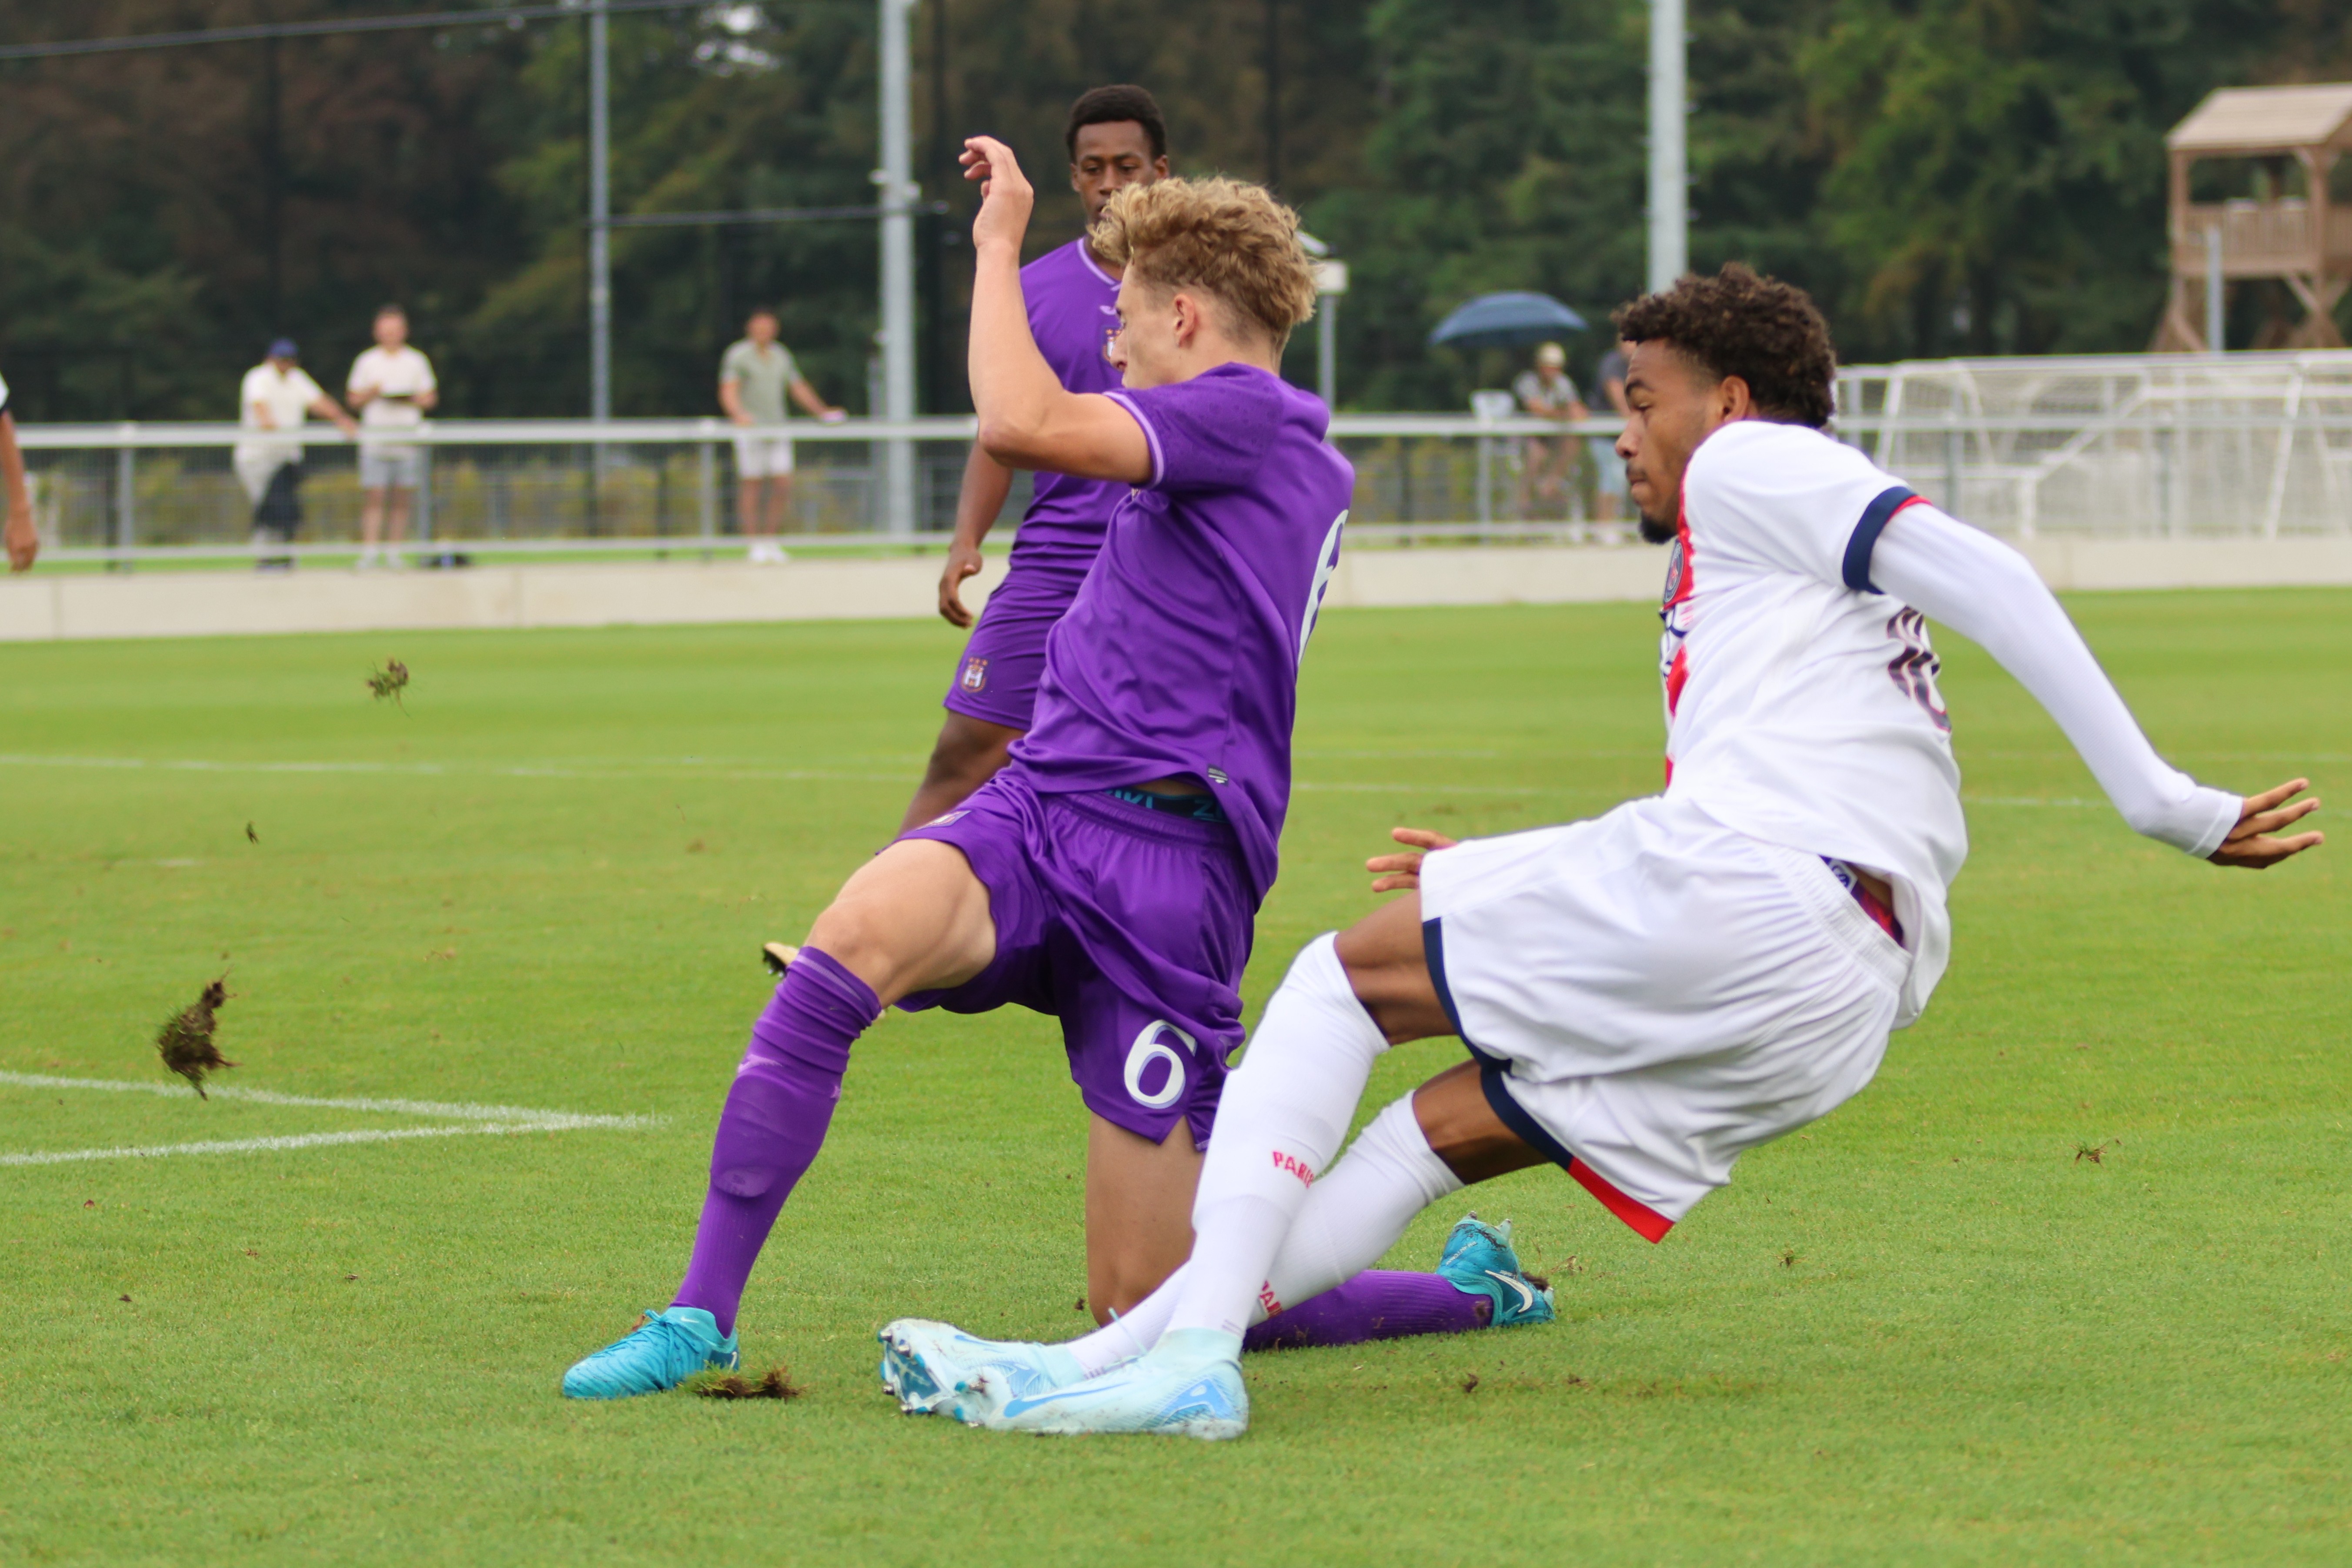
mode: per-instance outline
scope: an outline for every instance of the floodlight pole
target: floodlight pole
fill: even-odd
[[[881,165],[872,176],[880,190],[881,327],[877,336],[882,352],[885,408],[877,411],[894,422],[916,417],[913,211],[920,192],[911,176],[908,16],[916,0],[878,0],[880,84],[879,105]],[[885,442],[884,529],[893,534],[912,533],[916,523],[915,452],[911,440],[895,437]]]
[[[1668,289],[1687,270],[1687,175],[1685,144],[1685,37],[1684,0],[1651,0],[1648,99],[1648,251],[1647,287],[1652,292]]]
[[[609,38],[605,0],[588,0],[589,110],[589,293],[591,343],[591,411],[593,419],[602,423],[612,418],[612,326],[609,139]]]

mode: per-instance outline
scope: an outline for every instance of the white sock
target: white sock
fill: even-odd
[[[1239,1338],[1252,1321],[1254,1305],[1313,1181],[1337,1155],[1376,1058],[1388,1045],[1355,994],[1336,951],[1336,934],[1327,933],[1304,947],[1269,1004],[1240,1067],[1226,1084],[1193,1206],[1195,1242],[1169,1331],[1205,1329]]]
[[[1265,1296],[1285,1307],[1296,1305],[1369,1268],[1394,1245],[1415,1215],[1465,1185],[1429,1146],[1407,1095],[1389,1106],[1360,1134],[1344,1157],[1309,1192],[1267,1272],[1265,1290],[1250,1310],[1252,1326],[1270,1314]],[[1181,1267],[1153,1293],[1108,1324],[1067,1344],[1086,1376],[1094,1376],[1149,1350],[1169,1327],[1188,1274]]]
[[[1064,1347],[1075,1356],[1084,1375],[1092,1377],[1149,1350],[1165,1330],[1181,1289],[1185,1270],[1181,1267],[1160,1288],[1129,1311],[1090,1333],[1067,1342]]]
[[[1266,1291],[1283,1307],[1293,1306],[1335,1287],[1377,1263],[1401,1237],[1411,1220],[1424,1208],[1462,1189],[1465,1184],[1430,1148],[1407,1095],[1391,1103],[1359,1135],[1343,1158],[1309,1192],[1267,1274]]]

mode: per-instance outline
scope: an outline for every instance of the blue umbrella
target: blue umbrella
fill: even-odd
[[[1528,347],[1567,332],[1581,331],[1587,323],[1576,311],[1545,293],[1509,291],[1486,295],[1470,300],[1451,312],[1430,334],[1429,344],[1467,349]]]

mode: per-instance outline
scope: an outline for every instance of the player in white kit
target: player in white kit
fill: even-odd
[[[1968,847],[1956,766],[1924,614],[1979,642],[2047,708],[2136,830],[2219,864],[2262,868],[2323,841],[2282,831],[2316,807],[2300,779],[2249,798],[2200,785],[2159,759],[2058,605],[2021,555],[1925,503],[1860,453],[1827,437],[1834,361],[1825,325],[1803,292],[1734,266],[1623,307],[1616,321],[1630,347],[1627,427],[1617,444],[1647,538],[1674,544],[1662,613],[1668,787],[1593,820],[1462,844],[1401,828],[1411,851],[1375,858],[1376,889],[1417,889],[1300,952],[1227,1085],[1196,1196],[1191,1261],[1125,1319],[1066,1346],[981,1345],[921,1324],[898,1336],[961,1385],[954,1413],[972,1425],[1041,1432],[1150,1431],[1222,1438],[1246,1427],[1238,1336],[1253,1322],[1377,1262],[1419,1210],[1468,1184],[1550,1160],[1652,1242],[1728,1178],[1739,1154],[1823,1116],[1870,1082],[1892,1031],[1918,1017],[1945,966],[1950,940],[1944,897]],[[1390,1105],[1333,1165],[1376,1057],[1391,1043],[1458,1034],[1474,1058]]]

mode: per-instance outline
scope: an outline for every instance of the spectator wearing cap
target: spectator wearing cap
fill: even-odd
[[[389,543],[382,559],[396,566],[415,491],[423,481],[426,450],[418,445],[383,439],[386,434],[415,430],[437,401],[437,383],[428,358],[408,344],[409,323],[401,306],[388,303],[378,309],[373,326],[375,345],[357,357],[347,381],[347,398],[360,415],[363,433],[360,456],[360,479],[362,489],[362,551],[357,565],[364,570],[379,563],[379,543]]]
[[[5,486],[5,546],[11,572],[29,571],[37,554],[38,543],[22,454],[16,440],[14,417],[9,406],[9,393],[5,380],[0,380],[0,486]]]
[[[256,546],[291,543],[303,521],[299,489],[303,475],[303,445],[283,434],[299,430],[310,414],[331,421],[348,437],[356,431],[356,422],[299,367],[298,347],[291,339],[280,338],[269,343],[264,362],[245,374],[238,396],[242,428],[257,433],[278,433],[274,438],[253,437],[238,442],[232,451],[232,465],[254,509],[252,541]],[[291,557],[257,557],[257,567],[265,570],[290,569]]]
[[[1589,415],[1573,382],[1565,374],[1566,353],[1558,342],[1546,342],[1538,349],[1534,368],[1521,374],[1513,384],[1513,392],[1523,411],[1531,416],[1568,423],[1585,419]],[[1575,439],[1564,434],[1559,437],[1530,437],[1526,443],[1519,493],[1521,517],[1533,518],[1538,506],[1548,506],[1563,517],[1566,511],[1567,478],[1574,458]]]

